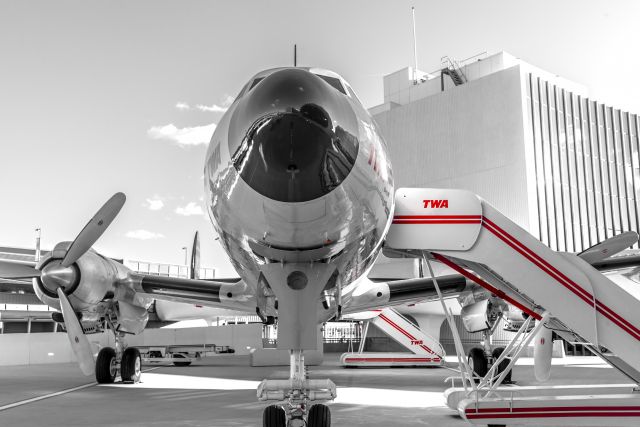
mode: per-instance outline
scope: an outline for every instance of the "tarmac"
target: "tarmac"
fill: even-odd
[[[84,377],[76,364],[18,366],[0,367],[0,426],[24,427],[43,426],[186,426],[212,426],[217,427],[262,426],[262,411],[267,403],[257,401],[255,387],[263,378],[288,378],[288,367],[250,367],[247,356],[224,355],[204,359],[187,367],[161,366],[146,366],[140,384],[97,385],[91,377]],[[338,354],[326,354],[323,365],[309,368],[311,378],[331,378],[338,387],[338,399],[331,403],[332,427],[367,426],[431,426],[446,427],[469,426],[445,405],[442,392],[449,386],[444,379],[456,374],[453,370],[444,368],[346,369],[338,366]],[[625,377],[595,358],[585,357],[554,361],[551,384],[596,384],[629,382]],[[532,366],[525,360],[514,369],[514,378],[520,385],[535,385]]]

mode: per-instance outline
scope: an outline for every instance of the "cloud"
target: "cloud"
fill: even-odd
[[[160,197],[154,196],[156,197],[146,199],[146,203],[142,204],[150,210],[155,211],[161,210],[164,206],[164,202]]]
[[[133,230],[126,233],[125,236],[129,238],[141,240],[145,240],[160,239],[165,237],[164,235],[150,231],[142,229]]]
[[[220,105],[214,104],[210,106],[202,105],[198,105],[195,107],[201,111],[208,112],[216,112],[220,113],[225,112],[227,111],[228,107],[218,106]]]
[[[200,204],[198,204],[195,202],[190,202],[185,206],[176,208],[175,212],[180,215],[184,216],[203,215],[204,215],[204,212]]]
[[[178,110],[188,110],[192,108],[186,103],[182,102],[177,102],[175,106]]]
[[[220,105],[216,104],[209,106],[204,105],[200,104],[195,107],[201,111],[208,112],[214,112],[221,113],[226,112],[235,99],[228,94],[224,96]]]
[[[147,135],[153,139],[158,139],[169,140],[174,142],[181,146],[205,145],[208,144],[216,127],[216,123],[211,123],[211,124],[200,126],[179,128],[172,124],[161,126],[152,127],[147,130]]]

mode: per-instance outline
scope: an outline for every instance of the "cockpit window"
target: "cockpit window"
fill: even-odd
[[[350,85],[347,84],[345,85],[349,96],[354,99],[358,100],[358,98],[353,90]]]
[[[327,75],[314,74],[316,75],[343,94],[347,95],[346,94],[345,90],[340,80],[340,79],[334,77],[326,76]]]
[[[252,83],[249,89],[249,91],[254,87],[262,80],[265,78],[263,77],[258,77],[260,78],[256,78]]]

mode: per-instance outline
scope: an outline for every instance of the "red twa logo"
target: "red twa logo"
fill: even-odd
[[[448,208],[448,200],[446,199],[444,200],[423,200],[424,206],[424,208],[433,208],[435,209]]]

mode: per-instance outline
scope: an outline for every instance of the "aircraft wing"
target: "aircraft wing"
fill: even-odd
[[[248,287],[244,281],[237,279],[206,280],[181,278],[153,275],[147,275],[136,273],[131,273],[126,281],[133,285],[134,291],[138,294],[156,299],[178,302],[198,304],[208,306],[251,312],[255,312],[255,296],[252,288]]]
[[[30,278],[37,274],[37,270],[35,268],[35,262],[31,262],[7,259],[0,259],[0,277],[8,279],[19,280],[26,278]]]
[[[5,259],[0,259],[0,292],[18,291],[33,292],[32,277],[38,274],[34,267],[36,262],[29,262],[17,260]]]
[[[595,268],[601,271],[614,270],[622,269],[623,268],[640,267],[640,251],[636,250],[629,250],[627,251],[621,252],[613,256],[597,261],[592,264]]]
[[[200,279],[190,279],[132,273],[131,278],[136,292],[156,299],[197,304],[251,313],[255,312],[256,302],[254,290],[238,278],[206,280]],[[402,279],[362,278],[351,291],[343,295],[343,312],[347,313],[384,308],[390,306],[423,302],[438,299],[437,291],[431,278],[422,278]],[[437,277],[437,282],[444,297],[457,297],[467,288],[468,280],[463,276],[456,273]],[[640,252],[634,252],[625,256],[621,255],[594,263],[594,267],[602,271],[635,265],[640,265]]]
[[[349,294],[345,296],[345,301],[343,305],[343,313],[353,313],[368,310],[379,309],[395,305],[423,302],[438,299],[438,294],[432,278],[418,278],[402,280],[382,281],[375,282],[370,279],[366,278],[359,282]],[[456,297],[466,288],[467,279],[461,275],[456,274],[436,277],[437,283],[444,297]]]

